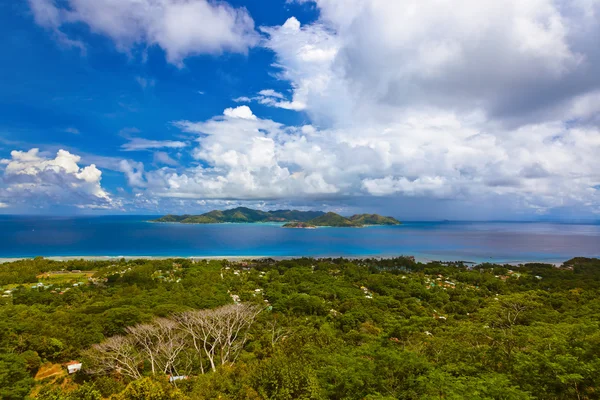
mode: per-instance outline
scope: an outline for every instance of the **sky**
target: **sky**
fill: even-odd
[[[165,0],[0,0],[0,212],[6,214],[138,214],[195,213],[238,206],[266,209],[292,208],[330,210],[344,213],[375,212],[410,220],[600,220],[600,0],[263,0],[259,1]]]

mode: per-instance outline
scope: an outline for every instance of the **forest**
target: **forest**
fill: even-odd
[[[40,258],[0,264],[0,399],[70,400],[317,399],[600,399],[600,259],[575,258],[558,267],[550,264],[507,265],[417,262],[408,257],[381,259],[266,259],[241,261],[181,259],[93,261],[79,260],[60,262]],[[81,368],[70,375],[68,368],[81,364]]]

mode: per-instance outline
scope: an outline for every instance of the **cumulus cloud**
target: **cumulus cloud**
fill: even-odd
[[[223,114],[228,117],[255,120],[256,116],[252,113],[251,109],[247,106],[239,106],[235,108],[229,108],[225,109]]]
[[[30,206],[45,206],[53,204],[68,205],[80,207],[107,208],[113,208],[118,206],[101,186],[102,172],[93,164],[83,167],[79,167],[80,157],[64,150],[59,150],[54,158],[44,157],[37,148],[26,151],[12,151],[10,159],[0,161],[5,165],[3,180],[4,187],[0,190],[0,197],[4,204],[19,205],[24,203]]]
[[[177,121],[173,124],[184,132],[197,136],[191,150],[194,162],[187,166],[176,165],[168,154],[154,153],[155,169],[148,170],[140,163],[126,161],[119,164],[130,185],[146,195],[175,199],[229,200],[315,198],[321,199],[362,198],[430,198],[491,204],[506,200],[538,212],[567,207],[600,212],[600,172],[596,155],[600,154],[600,50],[595,39],[600,36],[600,2],[585,0],[508,0],[504,2],[473,0],[446,2],[427,0],[396,2],[376,0],[316,0],[321,18],[304,26],[293,16],[280,26],[262,27],[263,45],[275,55],[276,78],[289,84],[289,91],[265,89],[252,96],[234,99],[237,103],[256,103],[303,112],[310,123],[293,127],[255,114],[248,105],[226,108],[221,115],[199,121]],[[140,150],[185,147],[184,142],[132,139],[123,150]],[[77,6],[68,11],[47,12],[45,25],[62,27],[64,15],[83,11]],[[144,30],[126,45],[143,41],[164,45]],[[118,43],[128,43],[125,35],[112,37]],[[159,8],[170,7],[171,0],[164,0]]]
[[[169,62],[180,65],[187,56],[198,54],[218,54],[226,51],[231,52],[244,53],[257,42],[253,19],[244,8],[235,8],[224,2],[215,2],[204,0],[70,0],[63,2],[52,0],[29,0],[36,22],[40,25],[51,29],[64,43],[81,46],[81,42],[69,38],[62,30],[70,24],[82,23],[87,25],[92,32],[106,36],[112,39],[120,51],[129,52],[137,45],[150,46],[156,45],[163,49]]]
[[[304,111],[313,123],[302,127],[287,126],[255,116],[248,107],[227,110],[223,116],[200,122],[183,121],[177,124],[184,131],[200,134],[194,154],[202,166],[182,173],[155,171],[153,181],[164,195],[192,197],[199,193],[215,198],[277,198],[309,196],[358,196],[436,198],[487,202],[510,198],[517,204],[539,211],[566,206],[598,211],[600,175],[596,155],[600,150],[600,130],[598,122],[599,54],[589,35],[599,33],[600,3],[576,1],[566,7],[564,3],[548,0],[496,2],[467,0],[451,3],[426,1],[396,3],[373,0],[353,0],[342,3],[332,0],[317,0],[322,15],[317,22],[304,26],[293,17],[280,26],[259,28],[266,36],[263,45],[275,52],[278,79],[289,82],[295,109]],[[277,107],[287,100],[283,94],[268,89],[249,99]]]
[[[496,2],[463,0],[459,2],[352,0],[343,3],[333,0],[316,0],[321,16],[317,22],[305,26],[292,17],[281,26],[259,28],[267,37],[263,45],[275,53],[279,78],[290,83],[294,100],[313,122],[313,133],[303,137],[307,147],[316,146],[329,156],[321,160],[321,172],[327,182],[335,182],[341,193],[362,193],[378,196],[409,196],[488,199],[494,196],[513,196],[514,200],[538,210],[569,206],[598,210],[599,196],[596,187],[600,177],[596,171],[599,127],[600,50],[591,38],[600,36],[600,2],[582,1],[566,2],[550,0]],[[305,158],[302,147],[298,147],[293,160]]]
[[[248,106],[242,106],[226,110],[221,115],[202,122],[180,121],[174,124],[185,132],[198,135],[198,145],[193,152],[194,158],[199,161],[199,165],[179,171],[167,168],[144,172],[148,190],[163,197],[218,199],[256,199],[275,198],[279,199],[296,196],[328,196],[336,193],[340,190],[334,183],[327,181],[320,170],[323,163],[319,149],[310,146],[305,140],[303,131],[312,131],[308,129],[288,127],[271,120],[256,117]],[[303,169],[299,162],[308,167]]]
[[[291,82],[293,93],[291,101],[273,99],[273,97],[263,96],[262,102],[269,105],[298,111],[305,110],[310,97],[327,97],[327,90],[331,90],[337,85],[331,80],[336,79],[332,73],[332,65],[335,60],[340,48],[339,38],[325,26],[319,22],[302,28],[300,23],[295,17],[291,17],[281,27],[261,27],[260,29],[268,38],[262,44],[275,52],[281,71],[278,76],[282,79]],[[337,100],[343,100],[340,96]]]
[[[489,122],[477,115],[464,117],[453,112],[408,110],[398,115],[396,122],[321,129],[311,125],[289,126],[270,120],[256,117],[249,107],[242,106],[208,120],[199,122],[181,121],[175,123],[182,131],[199,136],[192,155],[198,162],[197,166],[175,169],[165,167],[145,172],[141,163],[134,169],[124,161],[122,169],[133,187],[146,188],[149,193],[163,197],[190,199],[272,199],[311,198],[332,199],[351,196],[384,196],[491,201],[495,198],[508,198],[538,212],[556,207],[583,206],[596,210],[600,194],[597,188],[600,183],[600,173],[597,168],[596,154],[600,151],[600,130],[592,126],[574,127],[561,121],[527,124],[518,129],[484,132],[480,127]]]
[[[185,142],[168,140],[161,141],[157,140],[151,140],[140,138],[132,138],[126,143],[121,146],[121,149],[125,151],[139,151],[156,149],[165,148],[178,149],[186,147],[187,145]]]
[[[280,27],[262,28],[271,38],[266,44],[276,52],[285,77],[300,90],[314,113],[323,97],[318,92],[332,93],[337,98],[349,97],[350,101],[332,111],[339,114],[341,109],[350,109],[353,115],[381,120],[396,107],[423,107],[432,106],[464,112],[482,108],[489,117],[499,120],[530,118],[535,114],[540,120],[555,114],[551,107],[563,105],[575,95],[589,92],[600,87],[598,74],[600,51],[593,38],[600,36],[600,4],[596,1],[578,0],[567,2],[560,0],[512,0],[501,3],[477,0],[463,0],[456,2],[440,2],[433,0],[398,2],[371,0],[352,0],[341,3],[334,0],[316,0],[322,16],[317,24],[302,26],[293,18]],[[315,60],[321,60],[322,71],[314,71]],[[319,86],[306,84],[315,80],[326,84]],[[332,113],[321,107],[327,115]]]

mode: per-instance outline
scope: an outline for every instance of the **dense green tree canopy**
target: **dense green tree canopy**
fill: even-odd
[[[43,400],[106,399],[441,399],[595,399],[600,397],[600,260],[574,258],[560,267],[539,264],[517,266],[484,264],[470,267],[461,264],[417,263],[408,258],[351,260],[343,259],[321,259],[218,261],[181,259],[102,262],[84,261],[55,262],[39,258],[0,265],[0,280],[3,296],[0,301],[0,399],[38,398]],[[115,349],[115,345],[131,357],[132,375],[121,368],[99,368],[98,349]],[[240,304],[260,312],[247,322],[232,304]],[[68,376],[65,365],[74,359],[83,362],[82,371]],[[222,337],[229,327],[238,332],[230,343]],[[241,324],[221,322],[227,315],[237,315]],[[142,339],[148,331],[150,347],[144,349]],[[213,332],[203,338],[203,328]]]

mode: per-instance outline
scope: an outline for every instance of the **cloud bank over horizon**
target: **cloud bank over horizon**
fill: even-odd
[[[104,168],[123,177],[127,185],[106,187],[101,182],[103,164],[80,167],[76,147],[62,147],[54,159],[22,146],[3,162],[5,184],[0,193],[3,212],[35,194],[62,205],[132,211],[151,211],[203,209],[219,205],[251,204],[274,209],[284,205],[308,207],[386,209],[423,204],[446,211],[434,214],[442,218],[468,215],[468,210],[480,207],[482,216],[503,218],[542,215],[593,218],[600,214],[600,45],[600,0],[511,0],[504,2],[462,0],[458,2],[358,0],[301,0],[292,6],[317,10],[316,18],[288,16],[277,25],[254,20],[252,10],[223,3],[194,0],[99,1],[92,3],[72,0],[59,4],[51,0],[29,0],[34,21],[51,33],[59,46],[88,48],[92,46],[68,30],[70,24],[83,24],[94,34],[111,39],[117,51],[128,53],[152,46],[159,47],[177,75],[183,69],[194,75],[194,59],[200,55],[249,54],[236,64],[251,67],[257,57],[271,57],[266,66],[257,63],[256,70],[268,70],[268,79],[257,79],[240,90],[222,92],[221,111],[198,118],[194,113],[176,113],[157,128],[164,133],[147,139],[138,129],[112,152]],[[140,88],[149,96],[160,96],[161,77]],[[193,91],[211,95],[197,86],[203,76],[195,75]],[[147,153],[151,156],[143,160],[136,155]],[[230,85],[237,81],[225,74]]]

